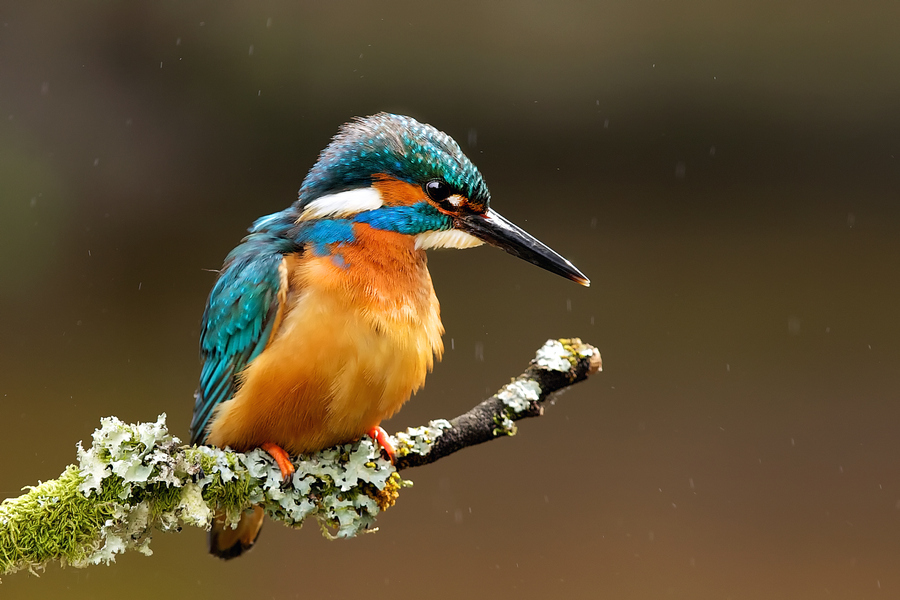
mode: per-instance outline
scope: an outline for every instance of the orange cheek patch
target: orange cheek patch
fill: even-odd
[[[400,206],[411,205],[427,199],[426,195],[420,186],[408,183],[389,176],[384,174],[379,174],[374,176],[373,186],[381,195],[382,201],[385,206]]]

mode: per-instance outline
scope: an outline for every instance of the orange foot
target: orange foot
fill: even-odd
[[[386,431],[379,426],[375,426],[367,432],[370,437],[377,441],[392,463],[395,463],[396,453]]]
[[[282,475],[283,481],[288,481],[291,476],[295,471],[295,468],[291,461],[288,453],[275,443],[265,443],[260,447],[269,454],[275,461],[279,467]]]

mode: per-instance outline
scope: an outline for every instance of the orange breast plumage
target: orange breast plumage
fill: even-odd
[[[208,442],[244,451],[272,441],[294,454],[313,451],[362,437],[367,431],[395,413],[423,383],[436,357],[439,361],[443,348],[439,306],[427,268],[424,251],[415,249],[411,237],[375,229],[363,224],[355,225],[356,242],[339,249],[332,256],[290,255],[283,258],[279,316],[268,345],[240,375],[241,383],[233,398],[220,405],[211,422]]]

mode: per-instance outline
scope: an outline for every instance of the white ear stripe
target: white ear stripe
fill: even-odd
[[[465,232],[453,229],[441,231],[432,231],[426,232],[416,235],[416,241],[415,245],[416,249],[426,249],[447,248],[464,249],[478,246],[484,244],[481,240]]]
[[[327,217],[334,218],[340,218],[350,216],[361,212],[378,209],[382,206],[382,200],[380,192],[371,186],[366,188],[360,188],[323,196],[309,203],[304,210],[297,221],[302,221]]]

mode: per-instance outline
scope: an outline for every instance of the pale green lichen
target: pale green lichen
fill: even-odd
[[[369,439],[365,438],[358,442],[331,448],[295,461],[296,471],[289,486],[283,489],[280,472],[265,451],[255,450],[243,455],[243,461],[249,472],[259,483],[261,491],[267,501],[263,503],[268,515],[288,525],[299,527],[306,518],[312,516],[319,520],[327,536],[339,538],[351,537],[371,528],[380,509],[378,504],[367,492],[373,489],[382,491],[395,470],[390,462],[382,457],[379,449]]]
[[[449,421],[443,419],[431,420],[427,426],[409,428],[404,432],[397,433],[395,437],[397,441],[395,448],[398,456],[402,457],[410,454],[427,455],[437,438],[442,435],[445,430],[453,428]]]
[[[262,505],[269,516],[298,528],[307,517],[315,517],[328,537],[341,538],[372,530],[377,514],[394,503],[399,488],[411,484],[400,479],[393,466],[369,438],[295,459],[296,471],[289,485],[283,486],[280,470],[268,454],[258,449],[244,454],[208,447],[186,447],[168,433],[163,414],[156,422],[131,425],[112,417],[102,419],[88,450],[78,444],[78,467],[70,466],[59,479],[30,488],[27,494],[0,503],[0,573],[40,569],[52,560],[78,567],[115,561],[116,555],[131,549],[150,555],[151,532],[177,530],[186,525],[208,528],[216,512],[223,513],[228,523],[235,524],[244,510],[256,504]],[[449,423],[440,421],[402,434],[398,445],[408,453],[427,448]]]
[[[515,379],[500,390],[495,396],[505,405],[502,413],[494,417],[495,427],[493,431],[494,436],[506,435],[513,436],[517,433],[517,427],[513,421],[523,413],[530,409],[533,402],[540,400],[541,388],[536,381],[525,379]]]
[[[516,414],[526,411],[531,405],[531,403],[540,399],[541,389],[539,384],[533,380],[517,379],[506,385],[497,393],[497,397]]]
[[[571,353],[566,350],[563,344],[560,340],[548,340],[537,352],[534,361],[537,365],[547,369],[566,372],[571,368],[572,364],[570,360]]]
[[[537,351],[534,363],[544,368],[563,372],[568,371],[574,366],[578,359],[589,358],[594,355],[595,349],[589,345],[585,344],[578,338],[562,338],[557,340],[549,340]]]

